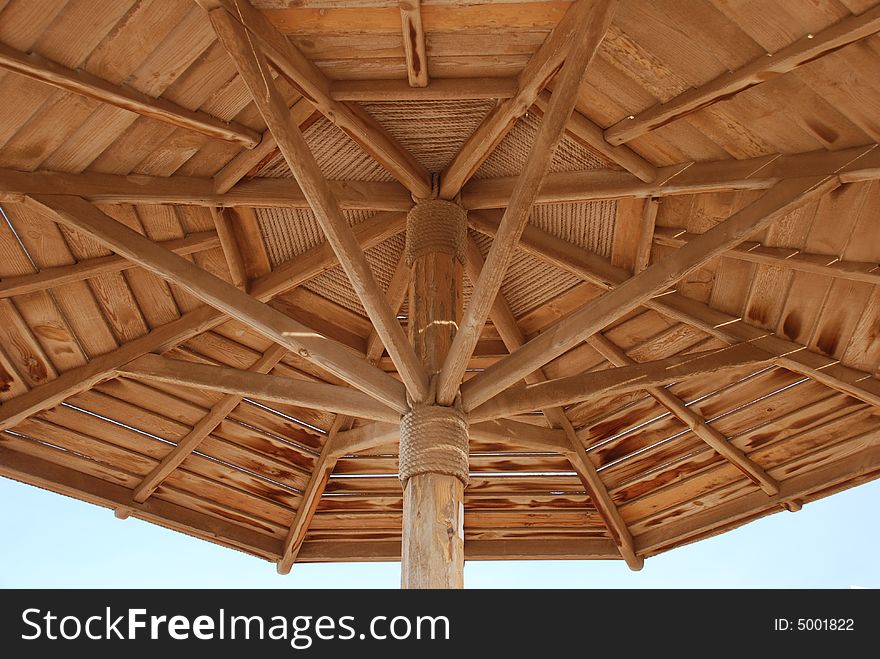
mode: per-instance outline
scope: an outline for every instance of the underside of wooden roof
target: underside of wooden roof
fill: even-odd
[[[463,296],[466,310],[542,125],[563,93],[556,53],[577,7],[605,2],[460,0],[101,0],[0,0],[0,474],[274,561],[399,560],[402,510],[392,396],[355,386],[308,351],[266,337],[305,326],[345,358],[375,363],[362,381],[410,385],[366,299],[331,249],[306,185],[295,179],[260,106],[276,88],[320,169],[392,312],[407,329],[406,213],[417,200],[439,193],[468,209],[470,247]],[[621,0],[577,90],[576,102],[465,372],[461,396],[473,395],[469,484],[465,492],[465,550],[467,559],[598,558],[647,557],[880,477],[880,9],[875,0],[749,2],[745,0]],[[597,316],[613,290],[637,280],[635,306],[622,299],[608,321],[534,369],[526,359],[533,342],[594,303]],[[766,206],[774,221],[704,258],[690,258],[734,219]],[[224,21],[247,36],[266,93],[250,89],[222,38]],[[475,394],[508,364],[521,364],[534,389],[514,381],[482,401]],[[544,394],[564,421],[562,427],[542,404]],[[684,276],[650,279],[666,267]],[[339,401],[319,402],[332,384]]]

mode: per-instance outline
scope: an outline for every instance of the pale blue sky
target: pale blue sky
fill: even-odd
[[[117,520],[111,511],[0,478],[0,527],[4,531],[0,545],[0,587],[206,587],[303,588],[398,587],[399,563],[363,564],[296,565],[289,576],[279,577],[270,563],[134,519]],[[466,565],[465,578],[468,587],[547,587],[551,588],[686,587],[880,587],[880,562],[877,558],[880,541],[880,482],[876,481],[808,505],[796,514],[782,512],[730,532],[647,560],[643,572],[631,573],[622,562],[600,561],[473,562]]]

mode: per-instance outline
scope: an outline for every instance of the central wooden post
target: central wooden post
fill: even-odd
[[[463,584],[464,550],[464,516],[463,495],[467,477],[467,422],[456,407],[439,407],[430,400],[417,405],[402,419],[400,474],[404,489],[402,541],[402,588],[461,588]],[[407,259],[412,267],[409,294],[408,323],[411,340],[432,381],[440,370],[458,326],[462,311],[462,267],[466,238],[466,212],[455,203],[441,200],[428,200],[417,204],[410,213],[407,226]]]

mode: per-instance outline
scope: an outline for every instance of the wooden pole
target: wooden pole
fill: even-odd
[[[407,229],[407,259],[412,264],[409,294],[409,333],[416,351],[432,380],[439,373],[455,334],[462,310],[462,261],[466,229],[466,218],[464,210],[452,202],[436,200],[420,203],[411,212]],[[401,584],[403,588],[461,588],[463,583],[464,549],[463,522],[464,480],[450,473],[426,472],[410,475],[404,483],[402,543],[402,573]],[[408,448],[401,439],[401,473],[403,481]],[[406,425],[408,414],[402,423],[401,435]],[[463,478],[467,477],[465,462]],[[437,411],[450,409],[434,407]]]

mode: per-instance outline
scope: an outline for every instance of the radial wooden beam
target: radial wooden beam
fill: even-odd
[[[153,355],[144,355],[118,369],[119,375],[136,379],[161,382],[256,399],[282,403],[311,409],[315,409],[375,420],[395,422],[399,419],[399,413],[371,397],[352,388],[269,375],[256,370],[246,370],[184,361]]]
[[[125,176],[92,173],[72,174],[57,172],[24,172],[0,168],[0,202],[21,202],[25,196],[37,194],[52,195],[56,194],[80,196],[94,203],[113,204],[171,204],[213,207],[271,207],[310,208],[306,196],[295,182],[285,179],[257,178],[239,184],[224,192],[216,192],[214,180],[206,178],[175,177]],[[399,184],[392,182],[363,182],[331,181],[328,185],[343,210],[407,211],[413,204],[411,194]]]
[[[559,407],[545,408],[543,413],[551,427],[560,429],[566,442],[565,450],[561,451],[567,457],[578,474],[621,554],[631,569],[640,570],[643,566],[643,559],[636,555],[631,534],[609,494],[584,446],[563,409]],[[499,292],[492,307],[491,318],[508,350],[512,352],[520,348],[526,341],[503,294]],[[473,239],[469,236],[466,258],[466,269],[471,282],[478,279],[484,266],[479,248]],[[540,369],[526,377],[526,383],[538,383],[546,380],[545,374]]]
[[[399,5],[401,18],[403,43],[406,61],[408,82],[411,87],[428,87],[428,71],[425,38],[421,16],[421,0],[400,0]]]
[[[839,185],[836,175],[783,181],[754,202],[703,234],[696,240],[578,309],[529,342],[521,349],[489,367],[464,384],[461,389],[464,409],[472,409],[627,313],[641,305],[708,261],[789,213],[818,198]]]
[[[142,355],[152,352],[162,352],[224,322],[227,316],[208,305],[196,309],[108,353],[93,358],[85,365],[68,370],[51,380],[0,404],[0,430],[11,428],[32,414],[57,405],[65,399],[115,375],[116,369]],[[305,252],[296,259],[283,264],[267,275],[253,282],[249,291],[252,296],[265,302],[282,293],[296,287],[334,267],[337,261],[331,247],[324,243]],[[380,214],[366,220],[354,228],[362,249],[366,250],[401,232],[405,223],[404,214]]]
[[[476,407],[471,409],[469,418],[475,422],[508,417],[550,407],[558,407],[622,393],[659,387],[727,370],[766,366],[774,361],[767,353],[746,343],[714,350],[676,356],[664,359],[599,371],[594,371],[523,386],[513,387]]]
[[[105,274],[123,271],[138,266],[130,261],[117,255],[109,255],[82,260],[70,265],[47,268],[33,274],[13,276],[0,279],[0,299],[40,291]],[[182,238],[157,243],[166,249],[182,256],[196,253],[217,247],[220,243],[218,235],[212,231],[192,233]]]
[[[656,229],[656,219],[659,209],[659,201],[655,199],[649,199],[644,203],[644,207],[639,228],[639,237],[633,263],[633,273],[638,274],[648,267],[650,260],[653,241]]]
[[[493,78],[432,78],[428,87],[413,87],[408,84],[408,80],[397,79],[367,80],[335,80],[330,83],[330,95],[338,101],[373,102],[456,100],[502,99],[514,97],[518,89],[517,79],[512,77]]]
[[[630,118],[623,119],[606,130],[605,137],[610,144],[619,145],[710,105],[721,100],[728,99],[745,90],[765,82],[856,41],[880,31],[880,7],[875,7],[859,15],[851,16],[818,33],[805,36],[779,51],[759,58],[736,70],[726,73],[699,87],[689,90],[666,102],[654,106]]]
[[[214,138],[232,142],[250,149],[255,147],[260,141],[259,133],[242,125],[232,122],[226,122],[202,112],[190,110],[165,99],[153,97],[138,91],[132,87],[116,85],[88,73],[82,69],[72,70],[33,53],[23,53],[0,43],[0,67],[73,93],[89,97],[141,115]]]
[[[276,566],[278,573],[283,575],[289,573],[299,554],[312,519],[331,475],[339,458],[345,454],[344,441],[340,436],[351,428],[354,418],[339,414],[334,420],[307,484],[293,522],[283,544],[282,555]],[[403,253],[385,295],[390,308],[396,312],[400,310],[405,300],[409,283],[409,275],[410,269]],[[367,342],[366,357],[368,361],[375,364],[382,356],[384,348],[374,328]],[[392,427],[399,428],[399,424],[395,423]]]
[[[689,408],[686,404],[667,389],[659,387],[648,387],[646,392],[687,426],[690,430],[708,445],[734,465],[745,475],[769,495],[776,495],[779,490],[779,483],[767,474],[765,470],[747,456],[701,416]],[[600,333],[596,333],[587,342],[616,367],[631,366],[637,364],[624,351]]]
[[[244,396],[240,394],[226,394],[212,406],[208,413],[197,422],[191,429],[147,476],[134,488],[132,499],[142,504],[162,483],[199,445],[202,441],[216,429],[220,424],[243,400]],[[285,348],[274,344],[254,362],[249,370],[256,373],[267,373],[278,364],[287,352]]]
[[[423,166],[391,137],[370,116],[354,107],[334,100],[330,93],[330,83],[321,71],[310,61],[285,37],[278,32],[265,16],[244,0],[195,0],[204,8],[215,13],[218,6],[227,12],[227,16],[247,28],[249,35],[243,40],[249,53],[263,53],[285,77],[309,99],[321,113],[343,130],[416,196],[426,198],[431,195],[431,176]],[[263,69],[267,85],[272,81],[267,69]]]
[[[658,172],[658,168],[628,147],[611,145],[605,139],[601,128],[581,113],[575,110],[569,120],[566,129],[568,134],[576,141],[584,145],[589,149],[597,152],[612,162],[620,166],[631,173],[644,182],[650,182],[656,179]],[[546,90],[535,99],[535,105],[541,114],[546,112],[552,95]]]
[[[231,283],[239,289],[246,290],[248,279],[244,261],[242,255],[242,251],[235,236],[234,217],[230,215],[231,210],[212,208],[211,213],[214,224],[221,246],[222,250],[230,275]]]
[[[873,262],[859,262],[842,260],[837,256],[805,252],[794,248],[767,247],[758,242],[746,241],[724,253],[722,257],[743,261],[852,281],[868,283],[874,285],[880,284],[880,264]],[[679,248],[695,239],[699,234],[688,233],[684,228],[658,227],[654,235],[655,244]]]
[[[451,405],[455,398],[469,361],[515,251],[519,237],[529,218],[534,201],[575,104],[582,79],[610,24],[616,7],[616,0],[597,0],[584,23],[577,26],[572,36],[572,45],[559,76],[557,88],[531,147],[525,167],[520,175],[479,278],[475,283],[469,303],[445,360],[437,382],[437,402],[442,405]]]
[[[646,301],[643,305],[666,317],[695,327],[711,336],[730,344],[748,341],[777,360],[778,365],[810,378],[871,405],[880,407],[880,381],[869,373],[844,366],[835,359],[811,352],[804,346],[745,323],[739,318],[722,312],[675,292]],[[615,266],[607,259],[530,226],[524,232],[520,243],[522,248],[533,255],[601,288],[609,290],[627,280],[630,273]],[[477,230],[491,236],[497,228],[499,219],[484,212],[469,214],[470,223]]]
[[[268,160],[277,149],[277,145],[270,131],[266,130],[262,135],[260,143],[252,149],[242,151],[214,175],[214,191],[218,194],[226,193],[262,163]],[[301,131],[311,125],[318,113],[313,104],[304,98],[300,98],[290,109],[291,120]]]
[[[196,297],[249,326],[258,332],[399,411],[407,409],[405,393],[401,384],[354,354],[342,345],[325,337],[202,269],[186,259],[166,250],[147,238],[118,222],[79,197],[46,196],[29,198],[25,203],[35,210],[70,228],[93,238],[123,256],[192,293]]]
[[[617,0],[578,0],[569,9],[536,53],[532,57],[518,77],[518,88],[516,94],[497,105],[470,136],[455,157],[443,171],[440,178],[440,197],[452,200],[458,195],[464,185],[521,116],[527,112],[547,82],[561,66],[573,44],[580,53],[592,53],[601,41],[610,22]],[[579,43],[587,34],[590,42]]]
[[[767,190],[785,179],[836,174],[843,183],[880,179],[880,151],[875,143],[834,152],[822,151],[790,155],[777,154],[749,159],[682,163],[658,169],[657,178],[648,184],[629,173],[609,170],[552,173],[547,176],[534,203],[567,203],[608,199],[661,197],[674,195],[745,190]],[[462,191],[461,204],[469,210],[502,208],[507,205],[516,185],[517,177],[471,180]]]
[[[428,395],[428,378],[395,315],[391,310],[353,233],[308,146],[298,129],[290,120],[289,112],[273,81],[266,78],[267,62],[262,55],[248,49],[248,35],[246,29],[224,10],[214,10],[210,15],[214,28],[234,62],[242,78],[249,89],[257,107],[275,138],[280,150],[301,188],[334,251],[408,390],[414,400],[422,402]]]

